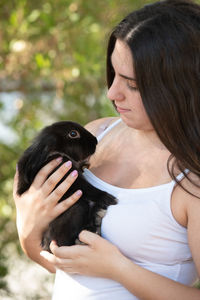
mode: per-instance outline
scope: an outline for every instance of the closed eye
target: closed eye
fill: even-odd
[[[127,85],[130,90],[138,91],[138,87],[137,89],[136,84],[133,80],[127,80]]]
[[[136,79],[131,77],[129,77],[120,73],[119,76],[126,80],[127,80],[127,87],[131,90],[138,91],[138,89],[136,85]],[[114,78],[115,75],[115,71],[113,66],[111,62],[111,71]]]

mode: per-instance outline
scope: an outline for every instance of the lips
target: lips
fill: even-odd
[[[124,108],[117,106],[116,107],[116,108],[119,113],[124,113],[129,112],[132,110]]]

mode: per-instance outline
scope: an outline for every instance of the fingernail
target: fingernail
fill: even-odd
[[[16,164],[16,171],[18,171],[18,164]]]
[[[71,174],[72,177],[76,177],[78,173],[77,170],[74,170]]]
[[[42,250],[40,253],[40,256],[44,257],[45,259],[47,255],[46,256],[46,251]]]
[[[79,191],[76,191],[76,195],[78,196],[82,195],[82,191],[81,190],[77,190]]]
[[[59,164],[61,162],[63,158],[62,157],[58,157],[57,159],[56,157],[56,160]]]
[[[52,240],[50,244],[51,245],[52,244],[53,245],[57,245],[56,241],[54,240]]]
[[[67,161],[65,164],[65,166],[69,168],[70,166],[71,168],[72,162],[71,161]]]

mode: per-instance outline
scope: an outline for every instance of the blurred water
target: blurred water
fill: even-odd
[[[9,144],[16,142],[17,138],[17,136],[11,128],[7,125],[11,119],[15,117],[18,112],[18,106],[16,105],[20,105],[20,100],[24,100],[24,94],[20,92],[15,91],[13,92],[1,92],[0,95],[0,108],[1,106],[0,115],[0,142],[3,142]]]
[[[39,101],[41,109],[38,109],[37,114],[37,119],[49,123],[54,120],[50,115],[48,109],[53,109],[54,113],[59,110],[62,111],[63,107],[63,103],[62,99],[57,99],[55,95],[55,91],[47,91],[31,92],[27,94],[19,91],[0,92],[0,142],[2,142],[11,145],[17,142],[19,137],[20,133],[16,134],[9,124],[17,115],[23,107],[29,103],[31,110],[31,104]],[[53,108],[52,105],[52,101],[53,103]]]

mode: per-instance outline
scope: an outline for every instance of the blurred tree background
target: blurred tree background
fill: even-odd
[[[77,121],[83,125],[92,120],[103,116],[116,115],[106,96],[105,63],[107,39],[112,29],[118,21],[129,12],[151,2],[146,0],[106,0],[102,1],[86,0],[1,0],[0,5],[0,111],[0,160],[1,164],[0,177],[0,298],[7,299],[50,299],[51,281],[52,275],[44,274],[45,282],[39,277],[40,267],[31,264],[32,274],[28,265],[30,263],[20,250],[15,224],[15,209],[12,197],[12,186],[16,163],[23,150],[27,147],[38,130],[55,121],[67,119]],[[36,282],[35,291],[30,292],[28,283],[24,284],[26,278],[32,286]],[[37,278],[39,282],[41,286],[37,286]]]

